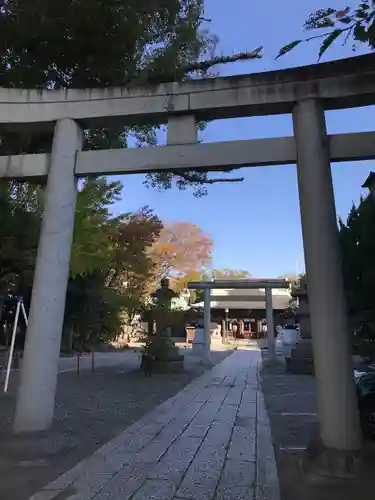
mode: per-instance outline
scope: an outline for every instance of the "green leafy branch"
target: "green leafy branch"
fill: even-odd
[[[325,9],[321,9],[310,15],[304,26],[305,30],[310,30],[331,28],[331,30],[305,39],[296,40],[282,47],[277,55],[276,59],[286,54],[302,43],[308,42],[314,39],[323,39],[319,51],[319,60],[336,39],[344,35],[344,45],[351,36],[355,42],[367,43],[371,49],[375,49],[375,0],[367,0],[360,3],[356,8],[352,9],[349,6],[342,10],[338,10],[330,8]],[[352,49],[355,50],[355,45]]]

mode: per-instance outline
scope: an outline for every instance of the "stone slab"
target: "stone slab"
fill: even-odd
[[[268,419],[257,379],[260,356],[259,352],[238,351],[188,386],[176,396],[165,402],[84,461],[49,485],[36,497],[28,500],[56,500],[61,498],[73,500],[237,500],[254,498],[255,495],[272,494],[272,500],[278,500],[278,481]]]
[[[209,430],[210,426],[209,424],[203,425],[205,424],[197,424],[193,421],[187,428],[184,433],[184,436],[193,437],[198,437],[203,438]]]
[[[59,492],[53,491],[40,491],[28,499],[31,500],[50,500],[54,499]]]
[[[132,500],[172,500],[176,488],[174,483],[170,481],[164,480],[158,480],[150,479],[144,484],[132,498]]]
[[[236,487],[234,488],[227,488],[219,489],[216,495],[215,500],[252,500],[254,496],[254,489],[251,487]]]
[[[240,461],[248,461],[252,462],[256,460],[256,434],[251,434],[248,428],[244,427],[240,427],[234,426],[232,436],[230,441],[227,455],[228,459],[232,459]]]
[[[226,448],[205,448],[200,451],[195,458],[189,468],[177,492],[176,496],[180,498],[199,500],[213,500],[217,486],[219,482],[226,455]]]
[[[229,423],[221,422],[213,422],[204,439],[201,447],[213,447],[217,449],[222,448],[226,448],[231,438],[232,433],[233,429],[233,422],[227,422]]]
[[[252,462],[229,459],[227,459],[224,466],[219,485],[218,491],[230,488],[243,487],[255,487],[257,470],[256,469],[256,463]]]
[[[226,404],[224,403],[217,414],[214,421],[217,422],[230,424],[232,427],[237,417],[238,409],[238,405],[232,405]]]
[[[105,486],[94,498],[97,500],[126,500],[136,493],[146,480],[148,475],[153,469],[155,465],[154,463],[141,464],[137,463],[125,468],[110,481]]]
[[[187,470],[201,444],[202,440],[201,437],[183,437],[172,445],[166,454],[158,463],[154,469],[149,475],[149,478],[154,478],[171,480],[175,483],[179,484],[183,476]]]

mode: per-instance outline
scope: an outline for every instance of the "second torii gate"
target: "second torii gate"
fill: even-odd
[[[268,350],[270,357],[274,357],[275,352],[274,320],[273,316],[272,289],[285,289],[290,287],[290,283],[285,279],[250,279],[226,280],[196,281],[187,283],[188,289],[204,289],[204,320],[205,342],[205,355],[208,359],[210,355],[210,333],[211,313],[210,309],[211,293],[211,289],[265,289],[266,314],[267,324],[267,334]]]

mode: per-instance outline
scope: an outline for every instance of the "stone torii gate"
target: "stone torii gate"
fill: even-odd
[[[248,279],[226,280],[219,280],[188,282],[187,289],[204,289],[204,326],[205,348],[205,357],[209,361],[211,338],[210,334],[211,312],[211,289],[234,289],[238,290],[251,289],[265,289],[265,294],[264,298],[266,305],[267,333],[268,352],[271,358],[275,356],[275,339],[274,330],[275,332],[272,298],[272,289],[290,288],[290,282],[284,279]]]
[[[335,162],[375,158],[375,132],[327,135],[325,121],[325,110],[338,109],[375,104],[375,77],[374,54],[316,65],[250,75],[224,77],[130,89],[36,90],[0,89],[0,132],[54,131],[51,153],[0,157],[0,177],[17,179],[48,176],[45,194],[44,214],[36,263],[29,321],[14,424],[15,431],[39,431],[50,427],[53,416],[61,338],[77,192],[77,178],[84,175],[140,173],[168,170],[188,169],[217,170],[232,167],[297,164],[298,184],[309,297],[321,439],[326,453],[351,454],[361,449],[361,436],[352,371],[345,298],[337,234],[337,224],[330,166],[330,162]],[[197,139],[197,121],[250,116],[285,114],[293,114],[294,137],[200,144]],[[106,127],[115,124],[127,125],[168,123],[167,146],[158,147],[103,151],[82,151],[82,130],[94,126]]]

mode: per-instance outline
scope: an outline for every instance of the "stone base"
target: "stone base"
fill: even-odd
[[[211,347],[219,346],[223,345],[223,339],[220,335],[218,336],[212,336],[211,339]]]
[[[300,340],[292,350],[290,357],[286,357],[286,372],[293,374],[307,374],[314,375],[314,366],[312,346],[312,340],[305,340]]]
[[[312,358],[300,358],[298,359],[291,357],[286,359],[286,372],[292,374],[299,374],[314,375],[314,364]]]
[[[152,371],[158,373],[170,373],[182,371],[184,368],[184,356],[180,353],[179,348],[175,346],[173,342],[169,336],[155,335],[152,339],[150,350],[150,354],[155,358],[152,365]]]
[[[356,479],[367,476],[366,467],[360,451],[336,450],[326,448],[319,438],[312,441],[306,450],[305,455],[301,462],[302,469],[307,478],[316,483],[331,481],[337,479]]]
[[[207,346],[206,341],[205,332],[203,328],[196,328],[195,330],[195,334],[194,339],[192,343],[192,354],[203,359],[205,359],[209,357],[210,346]]]
[[[152,367],[152,371],[156,373],[176,373],[180,372],[184,370],[184,358],[181,354],[182,359],[166,360],[155,360],[153,363]]]
[[[209,352],[208,355],[204,357],[201,358],[199,362],[200,365],[205,368],[212,368],[214,367],[214,363],[213,363],[211,358]]]
[[[197,342],[193,341],[192,346],[192,351],[193,355],[199,356],[203,356],[206,351],[206,347],[204,343]]]

